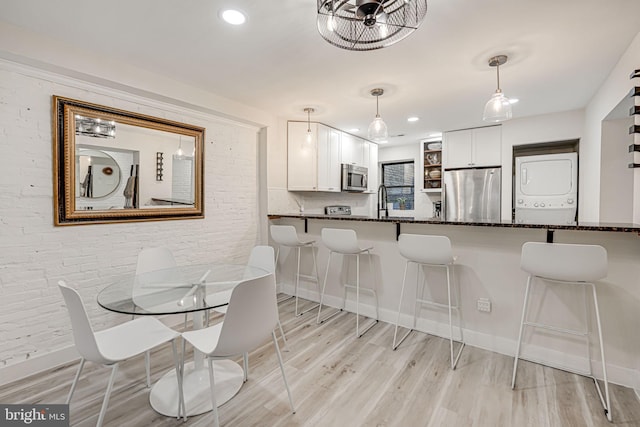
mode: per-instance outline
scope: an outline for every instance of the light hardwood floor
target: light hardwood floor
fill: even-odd
[[[640,426],[640,405],[632,390],[618,386],[611,386],[614,423],[607,423],[591,379],[524,361],[520,364],[517,390],[511,391],[510,383],[513,358],[468,346],[464,349],[456,371],[450,370],[448,340],[415,332],[395,351],[391,350],[393,326],[381,322],[359,339],[355,339],[355,314],[342,314],[319,326],[315,324],[314,311],[299,317],[293,316],[293,299],[280,304],[281,319],[289,343],[282,353],[297,412],[291,414],[273,347],[269,342],[250,355],[249,380],[232,400],[220,407],[220,424],[230,426],[394,426],[402,427],[425,426],[532,426]],[[157,414],[150,406],[144,379],[144,359],[140,357],[121,364],[105,420],[105,426],[203,426],[212,424],[211,414],[190,417],[186,423]],[[0,403],[64,403],[77,367],[75,363],[0,388]],[[88,363],[71,404],[71,424],[75,426],[93,426],[96,422],[110,370]],[[171,348],[168,344],[152,354],[152,380],[156,380],[173,365]]]

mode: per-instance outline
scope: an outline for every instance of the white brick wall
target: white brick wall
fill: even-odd
[[[137,253],[142,247],[166,245],[173,251],[179,263],[191,263],[221,261],[245,261],[251,248],[258,240],[257,172],[256,129],[211,116],[123,93],[7,63],[0,62],[0,236],[0,371],[26,360],[47,355],[72,345],[70,323],[56,282],[62,278],[80,291],[96,330],[118,323],[129,317],[110,313],[97,306],[96,295],[112,278],[134,271]],[[205,158],[205,220],[180,220],[126,224],[53,227],[52,138],[51,97],[55,94],[206,127]]]

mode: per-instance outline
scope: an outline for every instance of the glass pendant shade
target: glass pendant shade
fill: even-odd
[[[378,114],[369,126],[368,131],[368,139],[377,142],[387,142],[388,136],[388,131],[386,123],[382,119]]]
[[[376,97],[376,115],[374,119],[369,126],[368,131],[368,139],[373,140],[371,141],[382,143],[386,143],[388,138],[388,131],[386,123],[382,119],[379,113],[379,96],[384,95],[384,90],[380,88],[377,88],[370,91],[371,95]]]
[[[489,122],[499,122],[511,119],[512,117],[512,107],[508,98],[500,91],[496,91],[485,105],[483,116],[483,120]]]
[[[512,119],[512,109],[510,100],[503,94],[500,85],[500,66],[505,64],[508,59],[507,55],[498,55],[489,59],[488,63],[490,67],[496,67],[497,87],[495,92],[486,104],[484,109],[483,120],[487,122],[499,122]]]

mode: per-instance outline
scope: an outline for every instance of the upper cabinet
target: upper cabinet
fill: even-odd
[[[288,122],[288,190],[293,191],[317,191],[318,181],[318,155],[317,151],[318,143],[318,123],[312,123],[310,124],[311,135],[308,134],[308,124],[305,122]]]
[[[375,143],[365,142],[365,154],[368,159],[368,192],[373,193],[377,193],[378,187],[378,145]]]
[[[447,132],[443,136],[443,165],[445,169],[474,167],[495,166],[501,166],[501,125]]]
[[[367,192],[377,192],[377,177],[378,145],[363,139],[319,123],[296,122],[290,121],[288,125],[288,191],[310,191],[341,192],[341,163],[347,163],[367,167],[369,171],[369,183]],[[311,135],[308,134],[307,129],[311,129]]]
[[[336,192],[341,191],[341,151],[342,133],[335,129],[319,124],[318,128],[317,171],[318,180],[317,187],[318,191],[323,191]]]
[[[361,138],[346,133],[342,133],[342,163],[347,164],[351,164],[365,167],[369,167],[368,159],[365,160],[365,145],[370,144]]]

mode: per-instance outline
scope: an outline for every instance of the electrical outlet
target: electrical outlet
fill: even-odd
[[[483,312],[491,312],[491,301],[487,298],[479,298],[477,301],[477,310]]]

